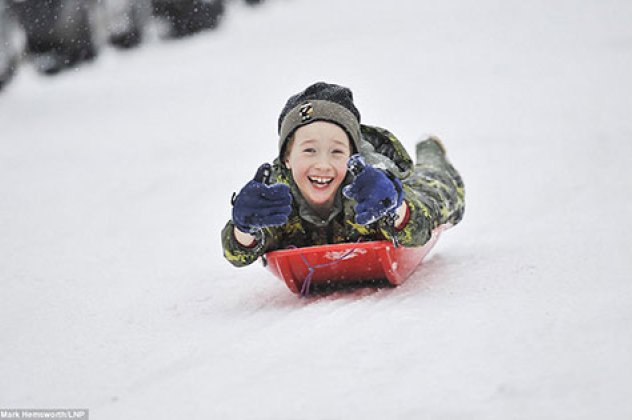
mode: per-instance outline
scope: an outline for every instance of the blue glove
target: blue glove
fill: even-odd
[[[270,165],[266,163],[259,167],[253,180],[247,183],[236,196],[233,200],[232,220],[236,227],[241,231],[247,233],[255,233],[264,227],[273,226],[279,226],[286,223],[291,212],[291,206],[292,198],[289,187],[284,184],[265,185],[266,180],[265,177],[270,171]]]
[[[403,202],[404,194],[401,182],[397,177],[390,177],[383,171],[366,164],[361,155],[357,154],[349,158],[348,168],[355,177],[354,181],[343,189],[343,193],[347,198],[354,199],[357,203],[355,207],[355,222],[359,224],[366,225],[370,224],[386,216],[395,216],[395,211]]]

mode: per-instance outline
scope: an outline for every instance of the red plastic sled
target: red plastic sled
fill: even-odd
[[[295,293],[308,294],[310,285],[350,283],[385,279],[394,286],[401,284],[408,278],[436,243],[443,228],[438,228],[433,233],[432,237],[424,246],[408,248],[402,246],[396,247],[389,241],[377,241],[316,246],[273,251],[266,254],[267,267],[275,276],[284,281],[290,290]]]

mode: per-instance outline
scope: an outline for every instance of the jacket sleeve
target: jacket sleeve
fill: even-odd
[[[464,185],[459,174],[446,158],[445,151],[439,140],[433,137],[417,144],[417,162],[411,175],[402,181],[405,194],[405,201],[409,208],[410,214],[408,222],[400,231],[394,233],[402,246],[420,246],[424,244],[430,239],[433,229],[441,225],[455,225],[462,219],[464,210]],[[380,227],[384,236],[391,239],[393,234],[392,230],[387,228],[384,222]]]
[[[232,264],[237,267],[242,267],[251,264],[266,253],[269,249],[275,249],[275,244],[277,241],[277,229],[273,228],[266,228],[262,229],[263,235],[255,245],[251,247],[244,247],[235,239],[233,230],[234,226],[233,222],[229,220],[223,229],[221,234],[223,251],[224,257]]]
[[[385,129],[374,126],[361,125],[362,139],[359,145],[359,151],[365,159],[368,164],[381,169],[387,171],[398,178],[403,179],[407,178],[413,170],[413,162],[405,148],[401,143],[392,133]]]

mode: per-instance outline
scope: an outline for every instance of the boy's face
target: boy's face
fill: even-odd
[[[301,127],[295,131],[293,139],[288,146],[288,151],[285,158],[285,164],[291,170],[293,178],[303,196],[310,205],[317,210],[321,209],[328,210],[333,206],[336,193],[345,178],[347,169],[347,162],[351,153],[350,141],[345,131],[336,124],[321,121],[317,121]]]

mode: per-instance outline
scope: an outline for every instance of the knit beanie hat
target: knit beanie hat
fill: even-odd
[[[350,89],[334,84],[330,84],[323,82],[317,82],[299,93],[289,98],[278,119],[279,145],[279,155],[282,159],[287,140],[298,128],[316,121],[325,121],[337,124],[346,132],[355,151],[359,151],[360,133],[360,114],[353,102],[353,96]]]

